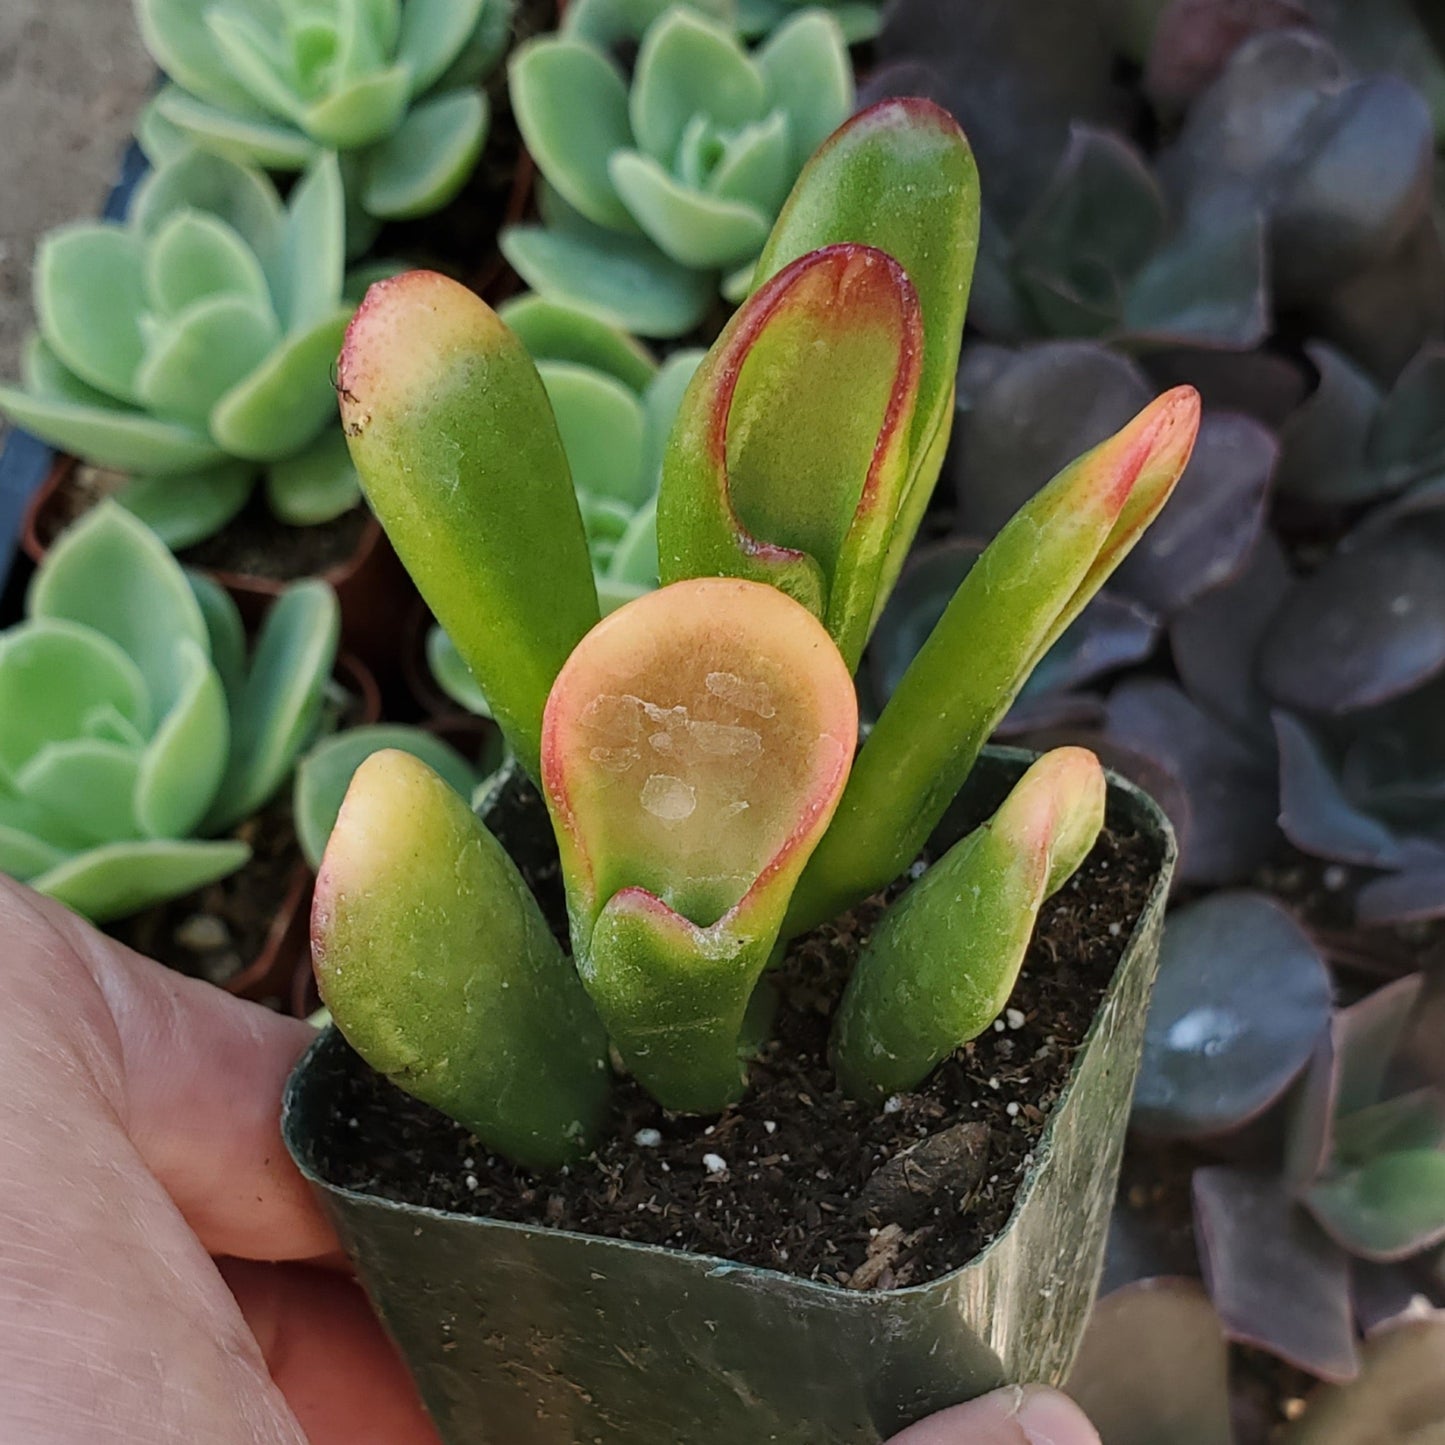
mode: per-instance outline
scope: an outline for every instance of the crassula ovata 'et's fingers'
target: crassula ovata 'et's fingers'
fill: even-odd
[[[856,666],[871,625],[879,583],[907,482],[910,429],[920,376],[924,340],[918,298],[907,276],[891,257],[865,246],[845,244],[809,253],[783,270],[744,304],[702,363],[684,397],[665,458],[657,513],[663,581],[710,575],[742,576],[779,587],[822,619],[851,669]]]
[[[475,675],[519,761],[536,778],[542,711],[553,680],[576,643],[599,617],[587,545],[564,451],[543,384],[527,351],[487,305],[464,286],[431,272],[413,272],[373,285],[351,325],[341,357],[338,386],[347,438],[366,496],[433,612]]]
[[[909,475],[879,593],[879,609],[898,574],[939,475],[953,423],[955,377],[978,244],[981,212],[978,170],[967,140],[954,117],[933,102],[918,98],[890,98],[857,113],[823,143],[804,167],[761,255],[752,283],[758,288],[809,251],[843,242],[873,246],[893,258],[908,275],[920,301],[924,334],[922,368],[908,445]]]
[[[855,1098],[871,1100],[917,1088],[944,1057],[986,1029],[1002,1011],[1017,979],[1041,904],[1073,874],[1093,846],[1103,824],[1106,792],[1103,772],[1093,753],[1073,747],[1052,751],[1032,765],[991,820],[957,844],[890,908],[863,950],[833,1024],[832,1059],[842,1088]]]
[[[312,917],[313,960],[323,999],[345,1037],[372,1067],[472,1130],[487,1148],[527,1167],[552,1168],[584,1153],[606,1110],[610,1083],[605,1036],[582,987],[514,864],[460,796],[428,766],[408,753],[387,749],[368,757],[352,780],[318,874]]]
[[[859,755],[837,816],[799,884],[787,924],[790,933],[802,932],[889,883],[911,863],[969,772],[982,746],[1045,653],[1086,605],[1164,506],[1188,461],[1199,426],[1198,392],[1186,385],[1158,397],[1122,430],[1071,464],[1030,500],[994,539],[960,585],[943,617],[906,672]]]
[[[718,1111],[739,1095],[744,1080],[739,1052],[748,1002],[767,962],[799,871],[828,824],[847,775],[856,739],[856,701],[847,667],[823,627],[808,611],[772,587],[740,579],[698,579],[673,584],[628,604],[594,627],[560,673],[547,705],[543,737],[543,787],[559,841],[577,966],[618,1051],[639,1079],[666,1107],[696,1112]]]

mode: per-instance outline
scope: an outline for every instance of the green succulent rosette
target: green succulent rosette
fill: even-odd
[[[642,336],[682,337],[704,319],[720,288],[733,301],[744,295],[774,220],[809,155],[853,110],[853,88],[846,42],[836,19],[821,9],[802,10],[751,52],[739,37],[731,5],[582,0],[569,8],[560,33],[528,42],[517,50],[510,65],[511,100],[526,143],[542,174],[542,225],[510,228],[503,236],[504,253],[533,289]],[[637,46],[630,75],[617,57]]]

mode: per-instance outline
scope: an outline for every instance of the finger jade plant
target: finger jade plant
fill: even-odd
[[[242,509],[259,481],[274,515],[290,525],[313,525],[339,516],[360,501],[356,477],[334,423],[331,365],[351,312],[344,293],[344,198],[335,157],[322,158],[296,183],[284,205],[273,183],[259,171],[188,148],[144,179],[124,221],[64,225],[43,238],[33,269],[38,330],[27,342],[21,387],[0,386],[0,408],[17,425],[92,464],[129,475],[118,499],[177,549],[217,532]]]
[[[588,1149],[605,1117],[612,1053],[669,1110],[720,1112],[745,1091],[748,1059],[767,1023],[765,973],[791,939],[904,876],[1033,666],[1123,558],[1167,500],[1194,444],[1199,400],[1189,387],[1169,393],[1064,471],[1006,526],[967,578],[860,750],[853,673],[937,478],[953,412],[953,385],[977,232],[977,176],[964,136],[947,113],[921,101],[886,101],[849,121],[809,161],[760,256],[757,287],[696,370],[664,456],[657,525],[663,586],[600,619],[582,522],[545,388],[519,339],[473,294],[434,273],[413,273],[374,286],[351,327],[339,370],[343,420],[365,491],[427,599],[481,684],[520,767],[541,787],[560,853],[572,958],[567,958],[513,861],[453,790],[410,755],[381,751],[358,769],[322,862],[313,917],[314,957],[324,996],[342,1032],[374,1067],[472,1129],[487,1147],[530,1167],[558,1166]],[[863,948],[833,1024],[833,1061],[843,1087],[866,1100],[917,1087],[942,1058],[990,1025],[1010,994],[1040,905],[1083,861],[1103,824],[1104,776],[1091,753],[1066,748],[1036,761],[992,818],[942,857],[892,905]]]
[[[29,589],[26,619],[0,634],[0,869],[100,922],[191,892],[242,867],[251,855],[247,843],[224,835],[271,800],[317,730],[337,648],[339,608],[329,585],[312,581],[290,587],[270,609],[249,659],[240,616],[232,599],[209,579],[186,573],[155,534],[114,503],[103,503],[67,531],[41,564]]]

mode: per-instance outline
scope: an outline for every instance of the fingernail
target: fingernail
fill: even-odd
[[[1099,1439],[1079,1408],[1068,1398],[1051,1390],[1040,1388],[1027,1389],[1015,1417],[1029,1445],[1086,1445]]]

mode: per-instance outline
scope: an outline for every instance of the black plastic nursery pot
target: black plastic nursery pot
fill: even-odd
[[[294,1159],[318,1191],[380,1316],[400,1347],[446,1445],[876,1445],[911,1422],[1007,1383],[1063,1381],[1078,1347],[1098,1282],[1175,853],[1170,825],[1149,797],[1121,779],[1110,777],[1110,826],[1143,837],[1152,868],[1148,895],[1046,1126],[1003,1231],[971,1261],[930,1283],[866,1292],[678,1250],[422,1208],[346,1187],[325,1173],[327,1131],[344,1126],[334,1105],[347,1076],[366,1068],[333,1029],[323,1034],[298,1066],[285,1096],[284,1133]],[[1018,750],[990,749],[934,841],[947,844],[985,816],[1032,757]]]

